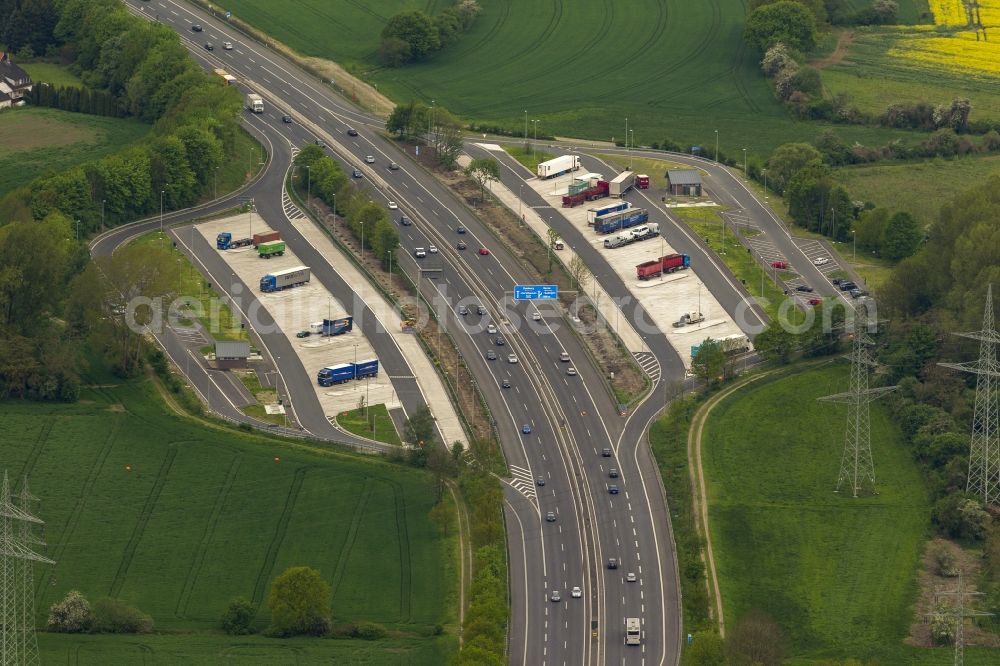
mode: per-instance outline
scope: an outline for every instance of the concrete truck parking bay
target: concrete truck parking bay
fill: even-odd
[[[367,360],[378,357],[356,324],[351,332],[331,337],[323,337],[315,333],[303,338],[296,337],[296,333],[310,329],[310,323],[347,316],[347,308],[314,278],[306,285],[272,293],[261,293],[258,286],[261,277],[268,273],[298,266],[304,263],[288,249],[282,257],[260,258],[255,248],[250,246],[231,250],[217,250],[237,276],[248,286],[288,339],[313,382],[314,389],[326,416],[332,419],[340,412],[357,408],[360,398],[365,397],[367,404],[384,404],[390,409],[398,406],[389,377],[381,368],[377,377],[323,387],[316,385],[315,376],[321,368],[343,363]],[[202,223],[197,226],[198,231],[211,246],[215,247],[217,234],[224,231],[232,232],[235,239],[251,236],[249,215],[241,215]],[[254,234],[271,230],[261,218],[254,214],[252,224]]]
[[[634,298],[641,303],[659,329],[678,353],[687,369],[691,366],[690,348],[708,338],[717,339],[742,332],[735,322],[698,278],[696,266],[644,280],[637,279],[636,265],[676,252],[663,237],[634,242],[623,247],[607,249],[603,247],[603,241],[618,234],[597,234],[587,223],[587,210],[620,200],[607,197],[571,208],[561,208],[561,197],[566,194],[573,175],[568,174],[549,180],[531,179],[527,183],[547,200],[556,212],[561,214],[575,226],[586,240],[598,249],[611,267],[621,278]],[[672,326],[685,312],[700,310],[706,319],[698,324],[676,328]],[[633,203],[633,207],[644,207],[643,203]],[[564,238],[573,246],[574,240]]]

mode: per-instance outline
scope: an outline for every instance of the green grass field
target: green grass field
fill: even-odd
[[[637,146],[667,139],[713,145],[717,129],[722,153],[737,156],[745,146],[754,155],[768,154],[779,143],[813,139],[826,125],[793,121],[774,98],[758,66],[759,55],[746,48],[742,39],[745,10],[744,0],[713,0],[695,3],[682,0],[637,0],[626,5],[609,0],[580,3],[515,0],[481,3],[484,11],[459,42],[426,62],[394,70],[381,69],[377,59],[378,36],[388,17],[403,8],[437,12],[452,3],[444,1],[387,0],[373,5],[344,0],[227,0],[226,9],[304,54],[336,60],[397,101],[435,100],[469,121],[503,125],[520,134],[527,118],[540,120],[538,133],[606,140],[624,137],[626,116]],[[837,126],[847,141],[879,144],[910,133],[874,128]]]
[[[64,112],[56,109],[24,108],[0,113],[0,196],[44,173],[61,171],[77,164],[102,157],[138,140],[149,131],[149,126],[135,121]]]
[[[134,637],[40,635],[43,663],[295,663],[441,664],[456,645],[451,635],[433,636],[435,626],[454,624],[453,600],[456,594],[451,549],[439,536],[427,515],[436,501],[427,474],[352,455],[317,450],[186,420],[167,412],[150,382],[118,383],[112,376],[92,377],[78,404],[58,405],[7,402],[1,406],[5,425],[0,453],[13,480],[29,475],[33,493],[43,499],[39,513],[46,522],[47,554],[58,563],[36,568],[37,622],[43,626],[49,605],[74,588],[91,598],[117,596],[152,615],[159,635]],[[217,630],[217,621],[230,597],[246,596],[259,608],[254,625],[260,630],[269,622],[266,597],[272,578],[293,564],[315,566],[332,586],[333,622],[372,621],[386,625],[390,636],[378,642],[316,639],[288,641],[251,637],[228,638]]]
[[[34,83],[44,82],[56,87],[64,86],[83,87],[83,83],[80,79],[70,72],[67,66],[48,63],[28,63],[18,65],[27,72]]]
[[[1000,173],[1000,154],[970,156],[946,160],[941,158],[920,162],[895,162],[871,166],[861,165],[836,169],[834,173],[835,179],[844,185],[854,199],[869,201],[893,210],[904,210],[911,213],[924,224],[929,224],[937,218],[941,204],[968,188],[971,183],[981,182],[990,175]],[[900,192],[913,192],[915,196],[900,196]]]
[[[337,424],[353,434],[396,446],[403,445],[396,430],[395,425],[384,404],[371,405],[368,409],[356,409],[341,413],[337,417]]]
[[[951,649],[925,650],[904,646],[916,593],[916,575],[922,546],[929,533],[929,505],[918,470],[901,444],[901,436],[884,409],[876,406],[871,409],[872,446],[880,495],[855,499],[848,493],[834,494],[842,450],[846,407],[817,402],[816,397],[847,390],[849,375],[846,363],[839,363],[748,387],[722,402],[710,417],[705,430],[704,464],[709,497],[710,524],[728,628],[747,610],[760,608],[780,622],[789,644],[792,663],[805,663],[818,658],[876,659],[885,664],[940,664],[951,659]],[[966,652],[967,663],[987,664],[987,652]]]

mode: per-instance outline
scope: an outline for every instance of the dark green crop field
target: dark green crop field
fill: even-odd
[[[742,38],[745,4],[742,0],[637,0],[627,3],[603,0],[583,2],[526,0],[482,1],[483,12],[459,42],[424,62],[394,70],[381,68],[377,58],[379,35],[389,16],[403,9],[418,9],[434,14],[452,3],[437,0],[421,2],[398,0],[362,3],[349,0],[227,0],[224,5],[238,16],[304,54],[336,60],[356,74],[370,80],[396,101],[422,100],[446,106],[467,120],[499,125],[523,133],[526,119],[539,119],[539,134],[623,141],[627,116],[637,146],[669,139],[714,147],[716,129],[722,152],[738,156],[744,147],[761,156],[785,141],[810,140],[827,126],[819,123],[793,121],[772,94],[758,67],[759,56],[745,47]],[[908,133],[875,128],[836,126],[848,142],[881,143]]]
[[[429,475],[357,456],[315,450],[208,426],[169,414],[148,381],[86,389],[79,405],[55,405],[7,402],[1,405],[4,433],[0,453],[16,487],[27,473],[33,493],[43,499],[37,512],[46,523],[47,553],[57,564],[36,566],[37,625],[44,626],[49,605],[75,588],[92,600],[104,596],[118,597],[153,616],[157,635],[132,637],[39,635],[45,663],[212,663],[229,659],[239,663],[296,663],[441,664],[455,646],[450,632],[435,637],[435,625],[451,626],[457,590],[449,547],[428,519],[436,498]],[[218,620],[231,597],[245,596],[257,606],[255,628],[262,629],[270,622],[266,600],[271,581],[287,567],[311,565],[332,585],[333,623],[369,621],[384,625],[390,634],[380,641],[309,639],[289,641],[259,637],[227,637],[218,630]]]

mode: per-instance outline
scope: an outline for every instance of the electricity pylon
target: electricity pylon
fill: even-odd
[[[954,640],[955,644],[954,661],[954,666],[964,666],[964,650],[965,644],[964,629],[965,619],[969,617],[985,617],[993,614],[966,608],[966,596],[984,596],[979,592],[967,592],[964,587],[963,574],[959,571],[958,589],[950,592],[937,592],[935,596],[940,597],[955,597],[957,601],[952,608],[952,620],[955,625],[955,635]]]
[[[871,437],[869,403],[895,389],[896,386],[869,388],[868,368],[876,364],[869,358],[867,346],[875,343],[866,335],[859,307],[854,312],[854,326],[852,351],[848,358],[851,362],[850,389],[846,392],[818,398],[822,401],[848,404],[848,409],[844,449],[836,489],[838,493],[845,481],[849,482],[854,498],[858,496],[864,485],[869,484],[872,492],[876,494],[874,465],[870,441]]]
[[[991,285],[988,285],[982,330],[956,334],[960,336],[980,341],[980,356],[976,363],[941,363],[942,366],[977,375],[977,382],[970,451],[967,490],[981,498],[985,505],[1000,503],[1000,428],[998,424],[998,394],[1000,371],[997,356],[997,345],[1000,341],[1000,337],[995,329]]]
[[[25,541],[32,543],[36,541],[31,534],[31,524],[42,525],[42,521],[27,511],[11,502],[8,476],[5,470],[0,488],[0,666],[38,663],[38,657],[34,623],[34,595],[31,562],[55,563],[51,560],[33,551]],[[22,497],[32,498],[26,487],[22,491]]]

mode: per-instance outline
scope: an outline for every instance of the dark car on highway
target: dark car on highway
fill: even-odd
[[[349,128],[347,132],[348,135],[354,137],[358,136],[358,131],[352,128]]]

